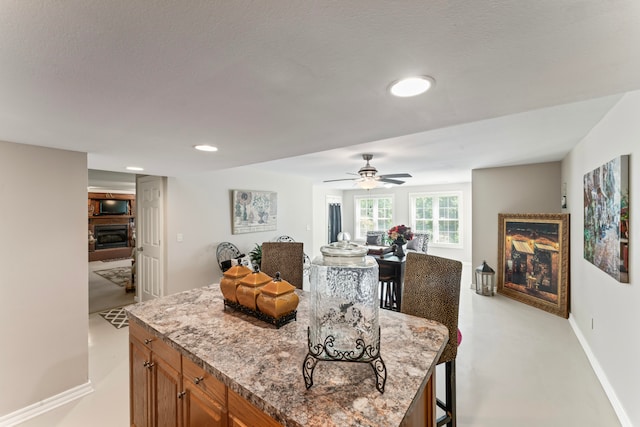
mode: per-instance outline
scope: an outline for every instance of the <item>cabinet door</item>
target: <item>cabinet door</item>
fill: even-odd
[[[152,353],[152,362],[151,395],[150,404],[152,415],[152,425],[158,427],[171,427],[182,426],[182,419],[180,394],[181,378],[180,367],[171,364],[160,357],[156,353]]]
[[[130,336],[129,347],[130,377],[130,423],[132,427],[146,427],[150,425],[149,408],[148,406],[150,389],[149,388],[149,371],[148,366],[151,361],[151,351],[136,339]]]
[[[204,426],[211,427],[227,427],[227,413],[224,407],[219,403],[209,397],[204,393],[195,385],[185,379],[184,388],[186,393],[184,396],[184,427],[200,427]]]
[[[254,427],[258,426],[263,427],[282,427],[282,425],[272,418],[254,406],[242,397],[230,389],[228,389],[228,407],[229,427]]]

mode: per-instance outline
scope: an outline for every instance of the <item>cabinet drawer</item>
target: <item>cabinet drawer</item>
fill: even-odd
[[[129,323],[129,331],[130,335],[136,338],[147,348],[170,364],[178,370],[180,370],[181,362],[181,356],[179,352],[163,341],[157,336],[147,330],[136,322],[131,320]]]
[[[225,385],[188,358],[183,356],[182,358],[183,376],[183,381],[193,383],[199,389],[209,397],[225,406],[226,406],[226,387]]]
[[[273,427],[283,427],[282,425],[268,415],[261,411],[235,392],[229,389],[228,392],[228,405],[229,423],[231,427],[250,426]]]

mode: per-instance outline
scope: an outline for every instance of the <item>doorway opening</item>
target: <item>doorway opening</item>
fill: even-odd
[[[89,314],[102,312],[115,308],[133,304],[135,300],[135,275],[133,259],[135,247],[135,210],[136,174],[94,170],[89,169],[88,174],[88,234],[89,238],[88,251],[88,284]],[[100,203],[100,199],[126,199],[129,208],[125,213],[113,214],[101,212],[97,207]]]

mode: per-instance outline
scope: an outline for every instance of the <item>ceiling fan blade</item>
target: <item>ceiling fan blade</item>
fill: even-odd
[[[361,178],[346,178],[342,179],[337,179],[329,180],[325,180],[322,182],[329,182],[346,181],[350,181],[359,179]]]
[[[389,174],[379,175],[380,178],[410,178],[413,176],[407,173],[398,173],[396,174]]]
[[[378,180],[382,182],[394,184],[398,184],[399,185],[404,183],[405,181],[398,180],[386,178],[379,177],[379,179]]]

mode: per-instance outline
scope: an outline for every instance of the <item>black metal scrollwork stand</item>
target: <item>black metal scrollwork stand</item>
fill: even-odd
[[[309,350],[303,363],[303,375],[307,390],[313,385],[313,372],[318,361],[336,361],[366,363],[370,364],[376,376],[376,387],[379,392],[383,394],[387,375],[385,364],[379,353],[380,349],[365,344],[362,339],[356,339],[356,350],[348,351],[341,351],[333,348],[335,339],[332,335],[327,336],[324,343],[313,345],[311,341],[310,332],[310,328],[308,328],[308,346]]]

